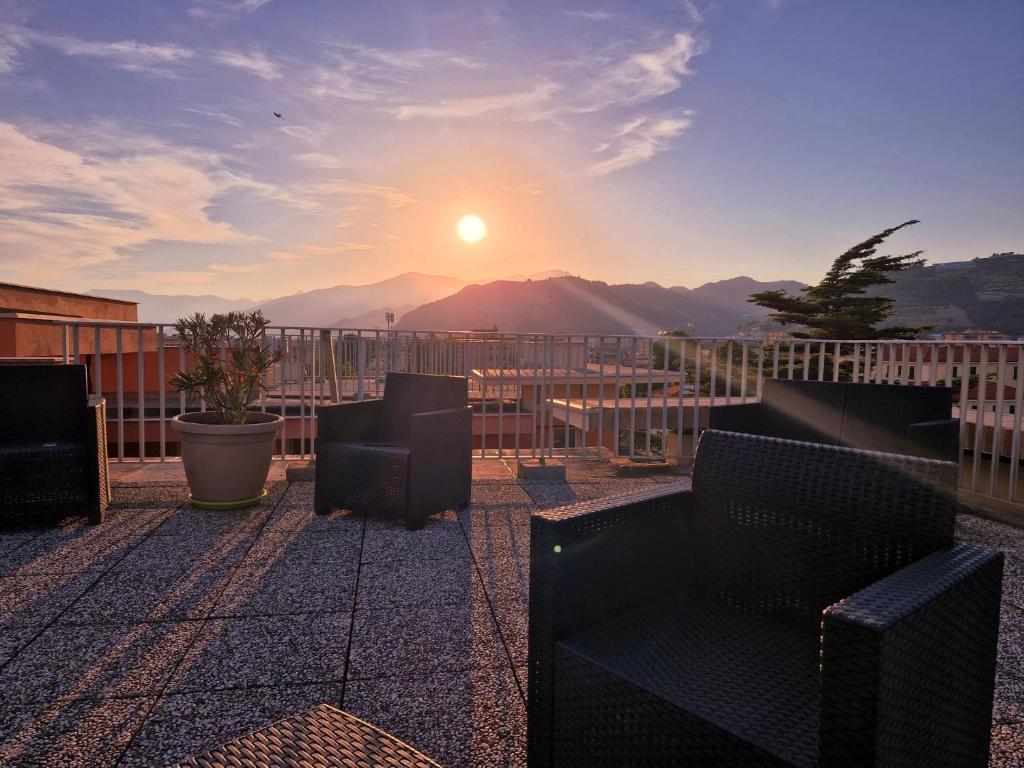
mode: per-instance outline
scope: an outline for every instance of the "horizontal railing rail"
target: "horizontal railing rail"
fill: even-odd
[[[268,394],[253,406],[285,416],[286,424],[276,446],[277,456],[306,458],[314,455],[317,410],[332,403],[382,396],[387,373],[395,371],[467,376],[474,419],[474,455],[509,459],[602,456],[637,462],[690,463],[711,406],[757,401],[766,378],[945,386],[953,389],[963,451],[961,491],[1015,505],[1024,504],[1021,473],[1022,409],[1021,367],[1024,342],[973,340],[830,340],[786,338],[704,337],[393,330],[278,326],[268,329],[265,343],[282,353],[266,380]],[[88,364],[91,392],[107,397],[112,461],[164,461],[177,455],[179,446],[170,421],[175,414],[205,408],[169,386],[170,375],[190,365],[170,323],[53,321],[60,329],[63,361]]]

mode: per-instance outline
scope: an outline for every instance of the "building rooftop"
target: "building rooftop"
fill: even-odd
[[[107,522],[97,527],[72,518],[53,528],[0,530],[0,763],[5,765],[142,766],[170,764],[322,702],[338,706],[398,736],[449,768],[524,765],[529,525],[532,510],[688,480],[673,475],[620,479],[604,461],[568,461],[568,481],[518,482],[502,460],[475,461],[471,507],[430,521],[422,531],[410,532],[390,522],[343,513],[317,517],[312,510],[312,483],[274,479],[264,504],[238,513],[192,510],[179,463],[115,466],[114,500]],[[1024,530],[965,515],[959,519],[958,537],[1007,551],[991,765],[1021,765],[1024,748]]]

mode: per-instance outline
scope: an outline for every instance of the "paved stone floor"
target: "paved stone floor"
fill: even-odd
[[[531,510],[683,480],[677,477],[616,478],[606,465],[583,461],[570,466],[568,482],[517,483],[501,461],[476,462],[471,508],[431,520],[423,531],[410,533],[390,523],[343,513],[320,517],[312,513],[312,484],[273,480],[265,503],[244,512],[214,513],[189,508],[182,478],[173,470],[118,472],[108,523],[94,527],[74,518],[49,528],[0,530],[0,764],[7,766],[163,766],[321,702],[333,703],[401,737],[448,767],[524,765],[525,693],[529,520]],[[958,528],[961,538],[1004,548],[1008,554],[992,764],[1007,767],[1024,761],[1024,531],[964,515]]]

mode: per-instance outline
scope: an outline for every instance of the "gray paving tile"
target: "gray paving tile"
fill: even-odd
[[[511,671],[474,668],[455,673],[443,673],[424,678],[411,677],[371,678],[351,681],[347,686],[344,704],[346,710],[386,730],[415,747],[448,768],[482,767],[501,768],[526,765],[525,746],[525,709]]]
[[[286,497],[277,507],[267,524],[266,529],[273,532],[291,531],[329,533],[333,532],[348,533],[354,528],[361,530],[364,522],[362,515],[344,510],[333,510],[327,514],[316,514],[311,500],[304,502],[292,502]]]
[[[108,514],[119,510],[136,509],[144,509],[153,511],[173,509],[187,502],[188,498],[188,488],[185,483],[159,484],[145,484],[121,485],[114,484],[111,489],[111,500],[108,510]]]
[[[389,677],[403,674],[416,677],[467,669],[482,665],[492,667],[508,664],[494,620],[485,601],[479,600],[458,605],[438,606],[401,606],[356,610],[350,657],[349,680],[364,677]]]
[[[446,560],[463,563],[468,561],[470,556],[465,536],[457,520],[441,521],[429,519],[421,530],[412,531],[381,520],[368,520],[363,544],[362,555],[363,562],[402,562],[426,560]]]
[[[324,703],[340,706],[342,692],[340,684],[327,685],[264,687],[165,696],[156,705],[120,764],[125,768],[169,765],[212,749],[279,720]]]
[[[45,531],[28,542],[0,558],[0,575],[21,575],[55,573],[64,573],[105,570],[123,557],[147,535],[159,522],[159,516],[143,515],[118,525],[77,525],[60,527]]]
[[[47,624],[51,621],[83,594],[88,587],[96,581],[100,574],[96,572],[64,573],[0,577],[0,627],[5,628]]]
[[[19,651],[27,645],[40,631],[42,627],[24,627],[13,629],[0,629],[0,667]]]
[[[252,617],[209,620],[168,686],[166,694],[188,693],[258,685],[280,685],[342,682],[351,614],[347,611],[339,614],[301,614],[271,617]]]
[[[6,704],[48,701],[64,698],[88,698],[145,696],[155,694],[171,673],[200,627],[198,622],[74,626],[54,624],[37,637],[0,671],[0,700]]]
[[[24,533],[6,533],[0,532],[0,561],[2,561],[6,554],[11,552],[29,542],[38,534],[32,533],[28,534]]]
[[[257,565],[239,567],[213,611],[213,615],[221,617],[297,613],[313,613],[351,610],[354,598],[358,563],[356,559],[357,552],[353,550],[352,560],[327,560],[300,562],[293,559],[282,561],[265,561]]]
[[[529,515],[533,508],[513,507],[463,513],[462,524],[471,548],[478,562],[493,559],[529,559],[530,535]]]
[[[162,536],[152,535],[129,553],[118,565],[127,568],[151,568],[158,569],[178,566],[184,563],[201,564],[203,568],[216,567],[228,567],[234,565],[248,553],[256,539],[258,529],[242,525],[235,528],[225,528],[218,530],[181,531],[178,535]]]
[[[371,561],[362,565],[357,603],[357,607],[370,607],[382,605],[434,605],[465,602],[469,599],[473,582],[476,578],[472,561],[468,561],[435,560],[421,561]]]
[[[231,571],[223,566],[200,559],[174,562],[163,559],[147,562],[133,559],[126,564],[119,565],[104,575],[60,619],[61,623],[132,622],[199,619],[208,615],[231,576]]]
[[[154,700],[145,698],[59,701],[32,705],[17,705],[0,708],[0,763],[7,768],[37,768],[44,767],[77,768],[99,768],[113,765],[141,724]]]
[[[471,488],[471,502],[470,507],[491,506],[528,506],[533,502],[525,489],[517,483],[483,483],[475,482]]]
[[[362,536],[361,526],[353,526],[347,531],[326,535],[320,532],[266,531],[257,539],[243,561],[243,565],[250,566],[268,563],[290,563],[297,567],[313,562],[330,561],[358,562]]]
[[[153,531],[153,535],[161,537],[165,536],[214,537],[229,532],[237,536],[257,533],[271,515],[272,506],[265,502],[256,506],[239,510],[205,510],[194,508],[186,504],[165,519],[160,526]]]

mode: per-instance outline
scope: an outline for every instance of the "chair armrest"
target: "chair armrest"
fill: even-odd
[[[960,458],[959,433],[959,419],[950,418],[916,423],[908,425],[906,436],[909,446],[915,455],[958,463]]]
[[[105,399],[99,395],[92,395],[87,398],[86,413],[87,411],[86,424],[90,454],[88,461],[88,469],[90,477],[90,489],[95,489],[96,497],[90,500],[90,520],[95,523],[101,522],[111,498],[111,492],[109,483]]]
[[[440,509],[468,504],[471,491],[472,459],[472,409],[467,406],[458,408],[412,414],[410,418],[409,443],[409,517],[406,524],[418,527],[426,516]]]
[[[895,764],[921,767],[942,764],[987,766],[992,712],[1003,561],[1002,553],[959,543],[923,558],[824,610],[821,664],[822,683],[821,766]]]
[[[317,442],[356,442],[373,439],[377,433],[383,406],[383,399],[371,399],[324,406],[317,410]]]
[[[688,575],[685,526],[693,494],[675,485],[657,490],[586,502],[534,513],[531,517],[528,675],[528,764],[544,768],[551,765],[551,737],[553,725],[555,645],[560,639],[613,615],[671,594],[682,586]]]
[[[709,417],[708,428],[717,430],[752,434],[760,434],[759,425],[761,411],[762,407],[760,403],[748,403],[744,404],[714,406],[709,409]]]

